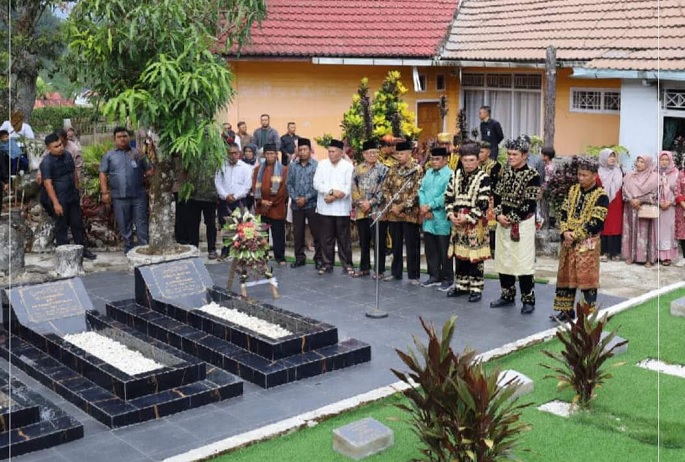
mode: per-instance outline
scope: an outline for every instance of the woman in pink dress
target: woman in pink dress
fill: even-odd
[[[639,218],[638,213],[641,207],[648,205],[656,205],[659,182],[659,177],[653,166],[654,161],[650,156],[642,155],[637,157],[634,170],[625,176],[623,186],[623,197],[625,202],[623,217],[622,254],[627,264],[638,263],[644,263],[646,267],[652,267],[657,259],[657,219]]]
[[[671,151],[661,151],[659,154],[659,165],[658,169],[659,177],[659,189],[658,193],[660,213],[659,214],[658,239],[659,261],[665,266],[670,266],[671,262],[678,257],[678,248],[675,236],[676,204],[678,171],[674,164]]]
[[[675,238],[679,241],[682,250],[683,256],[674,266],[682,267],[685,266],[685,167],[679,173],[677,182],[676,195],[676,206],[674,207],[676,216],[675,227]]]
[[[621,240],[623,229],[623,214],[624,204],[622,192],[623,178],[623,173],[618,163],[616,153],[607,148],[599,152],[599,166],[598,173],[600,180],[602,186],[606,191],[610,201],[606,218],[604,222],[604,228],[600,235],[601,241],[601,261],[606,261],[610,259],[616,261],[620,260],[621,250]]]

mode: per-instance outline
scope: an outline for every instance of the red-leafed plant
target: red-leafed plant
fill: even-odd
[[[512,456],[521,432],[528,429],[528,425],[520,421],[520,410],[527,405],[517,405],[517,398],[511,399],[517,387],[512,382],[498,384],[499,370],[486,370],[474,351],[466,349],[462,354],[455,353],[450,346],[455,327],[456,317],[452,317],[444,325],[440,337],[433,325],[428,325],[420,318],[421,324],[428,337],[427,346],[414,338],[417,353],[410,349],[407,353],[396,351],[410,372],[391,371],[402,381],[412,386],[405,394],[409,403],[397,405],[410,414],[415,432],[423,444],[421,451],[425,460],[439,462],[468,461],[489,462]]]
[[[610,318],[605,314],[600,319],[597,311],[591,312],[589,304],[579,302],[576,309],[577,318],[557,331],[556,338],[564,345],[560,353],[543,349],[543,354],[561,364],[560,368],[544,364],[540,364],[545,368],[555,372],[544,377],[558,379],[558,389],[562,390],[570,388],[574,390],[575,394],[572,404],[577,404],[583,409],[588,408],[591,401],[595,396],[595,390],[613,376],[604,367],[607,360],[614,356],[614,350],[628,342],[618,342],[610,348],[609,345],[616,335],[618,328],[610,332],[602,339],[602,334]],[[622,365],[624,363],[616,363],[613,367]]]

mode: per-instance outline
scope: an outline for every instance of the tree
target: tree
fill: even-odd
[[[50,0],[11,0],[0,0],[0,43],[9,43],[11,38],[11,65],[7,74],[8,66],[1,66],[4,70],[4,87],[8,91],[14,107],[24,113],[24,120],[28,123],[33,108],[36,96],[36,82],[40,71],[56,59],[62,53],[60,20],[54,16],[52,12],[54,8],[63,7],[69,2]],[[4,52],[2,58],[3,64],[8,62],[8,55]],[[2,99],[5,104],[7,99]],[[11,36],[8,35],[11,29]]]
[[[173,245],[171,214],[168,206],[171,202],[171,185],[176,175],[173,158],[181,158],[183,168],[202,163],[207,168],[217,168],[227,153],[215,117],[218,110],[225,107],[235,94],[231,85],[233,76],[225,60],[214,53],[221,51],[218,43],[225,42],[223,51],[238,50],[249,36],[250,28],[264,17],[266,8],[264,0],[80,0],[69,15],[67,30],[69,56],[78,77],[106,101],[103,111],[122,120],[127,118],[158,135],[156,163],[151,187],[150,248],[155,253],[168,251]],[[188,195],[191,185],[186,185],[183,193]]]

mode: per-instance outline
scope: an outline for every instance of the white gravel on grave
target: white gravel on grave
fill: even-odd
[[[270,338],[276,339],[292,335],[292,332],[278,325],[271,323],[260,318],[248,315],[240,311],[222,306],[214,302],[212,302],[198,309],[209,314],[228,321]]]
[[[564,417],[568,417],[572,414],[575,409],[571,410],[571,403],[563,401],[558,400],[554,400],[543,404],[537,407],[538,410],[550,413],[559,416]]]
[[[140,352],[130,349],[125,345],[93,331],[89,331],[76,334],[68,334],[63,337],[64,340],[80,348],[125,373],[132,376],[163,368],[165,366],[155,361],[144,356]]]
[[[637,366],[646,369],[682,378],[685,378],[685,366],[673,364],[666,363],[658,360],[652,359],[647,359],[637,363]]]

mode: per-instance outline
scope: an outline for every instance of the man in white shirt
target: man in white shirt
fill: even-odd
[[[228,161],[224,165],[215,175],[215,185],[219,199],[218,214],[220,227],[223,228],[227,218],[238,207],[245,208],[245,200],[252,187],[252,167],[240,160],[240,150],[237,144],[233,143],[229,145]],[[228,255],[229,247],[223,246],[221,253],[221,259],[225,259]]]
[[[353,275],[350,225],[351,195],[352,179],[354,168],[350,162],[343,160],[343,143],[338,140],[332,140],[328,150],[328,158],[319,162],[313,180],[313,186],[318,191],[317,204],[318,223],[320,227],[320,237],[322,248],[322,265],[319,271],[320,275],[332,272],[335,256],[335,246],[337,242],[339,256],[345,273]]]

